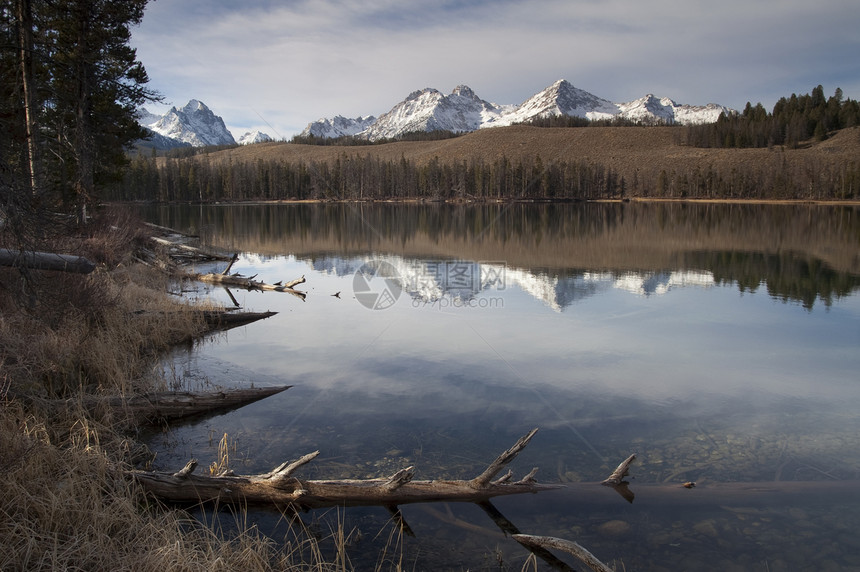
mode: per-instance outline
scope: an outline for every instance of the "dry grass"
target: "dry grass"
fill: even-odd
[[[152,365],[152,357],[174,344],[201,334],[204,325],[200,312],[188,306],[168,299],[164,292],[144,286],[140,282],[153,281],[153,276],[142,276],[136,268],[109,271],[102,267],[87,276],[58,273],[39,273],[25,283],[10,269],[0,270],[0,288],[8,293],[0,302],[0,341],[3,347],[4,370],[11,379],[15,391],[53,396],[66,396],[78,391],[128,394],[147,389],[148,380],[141,382]],[[19,303],[31,296],[36,304]]]
[[[191,521],[183,512],[152,505],[130,479],[122,474],[121,441],[115,434],[104,447],[100,437],[108,428],[96,428],[82,416],[66,418],[67,431],[57,432],[59,420],[53,419],[53,428],[14,403],[5,403],[0,411],[0,463],[4,468],[4,493],[0,498],[0,570],[268,570],[281,564],[272,542],[249,529],[230,541],[220,538],[210,530]]]

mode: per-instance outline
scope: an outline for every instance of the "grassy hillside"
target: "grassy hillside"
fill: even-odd
[[[121,188],[109,199],[120,200],[196,201],[208,202],[301,199],[399,199],[460,200],[553,199],[586,200],[646,197],[657,198],[852,200],[860,199],[860,126],[839,130],[823,141],[809,141],[795,148],[703,148],[684,145],[685,127],[610,127],[542,128],[529,126],[484,129],[455,138],[432,141],[407,141],[365,146],[320,146],[289,143],[272,143],[225,149],[204,149],[191,156],[159,158],[136,157]]]
[[[685,127],[627,127],[543,128],[524,126],[484,129],[452,139],[423,142],[399,142],[371,146],[349,147],[300,145],[288,143],[258,144],[216,152],[208,155],[210,161],[231,161],[236,162],[280,160],[291,162],[332,162],[344,156],[377,157],[385,161],[398,161],[402,158],[420,165],[436,158],[445,165],[480,160],[489,163],[505,157],[515,163],[540,157],[544,164],[561,161],[583,161],[612,168],[631,182],[636,174],[641,178],[656,178],[661,171],[680,173],[711,167],[722,172],[745,165],[770,166],[778,170],[784,164],[808,164],[819,168],[857,163],[860,159],[860,128],[856,127],[836,132],[831,138],[821,142],[810,142],[797,149],[707,149],[680,145]]]

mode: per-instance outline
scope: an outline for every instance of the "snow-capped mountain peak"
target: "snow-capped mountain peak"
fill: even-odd
[[[145,108],[141,107],[137,111],[136,117],[138,122],[141,126],[148,126],[157,122],[161,119],[162,116],[152,113]]]
[[[336,137],[347,134],[374,140],[396,137],[408,132],[442,130],[466,132],[489,127],[506,126],[542,117],[561,116],[573,116],[596,120],[623,118],[646,123],[654,122],[684,124],[715,122],[721,113],[732,114],[734,110],[715,104],[703,106],[680,105],[668,97],[657,98],[653,93],[628,103],[615,103],[576,87],[566,79],[561,79],[518,105],[499,105],[482,100],[472,89],[465,85],[459,85],[447,96],[432,87],[414,91],[389,111],[361,127],[355,120],[346,120],[349,129],[338,129],[334,127],[342,117],[323,119],[309,124],[302,135],[311,134],[322,137]]]
[[[241,145],[246,145],[258,143],[269,142],[273,141],[272,137],[265,133],[256,129],[255,131],[245,133],[239,138],[237,142]]]
[[[181,108],[172,107],[168,112],[161,116],[157,116],[144,109],[139,110],[138,119],[140,124],[160,135],[179,142],[197,146],[235,144],[233,136],[227,129],[222,118],[214,114],[205,104],[198,100],[193,99]]]
[[[455,88],[450,95],[444,95],[436,89],[428,88],[413,92],[403,101],[381,116],[360,135],[372,140],[394,137],[409,132],[443,130],[455,132],[465,132],[477,130],[485,123],[496,119],[502,114],[502,108],[479,98],[468,86],[460,85]]]
[[[195,99],[191,99],[181,110],[186,113],[191,113],[195,111],[207,112],[210,111],[208,107],[200,101]]]
[[[593,119],[608,119],[619,113],[616,105],[609,101],[598,97],[584,90],[577,88],[567,80],[562,79],[557,81],[547,88],[531,97],[516,108],[513,112],[506,114],[491,126],[509,125],[527,121],[534,118],[564,115]]]
[[[305,137],[336,138],[346,136],[354,136],[366,129],[376,121],[376,117],[372,116],[362,117],[362,116],[352,119],[339,115],[330,119],[323,118],[309,124],[299,135]]]

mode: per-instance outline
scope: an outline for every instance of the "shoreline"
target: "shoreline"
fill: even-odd
[[[446,199],[437,200],[421,198],[344,199],[288,199],[232,201],[104,201],[104,205],[164,205],[251,206],[306,204],[401,204],[434,205],[547,204],[628,203],[671,203],[716,204],[781,205],[842,206],[851,206],[860,207],[860,199],[748,199],[726,198],[671,198],[649,197],[631,197],[625,198],[591,199],[519,199],[515,198],[503,199],[488,198]]]

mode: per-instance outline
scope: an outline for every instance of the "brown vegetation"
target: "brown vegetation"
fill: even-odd
[[[751,166],[781,170],[789,166],[827,169],[857,161],[860,156],[860,128],[844,129],[823,142],[811,142],[799,149],[785,149],[778,147],[759,149],[706,149],[679,145],[683,132],[681,127],[640,127],[540,128],[525,126],[515,126],[506,128],[485,129],[453,139],[427,142],[401,142],[366,148],[358,148],[345,154],[363,157],[369,155],[388,161],[397,161],[403,158],[423,166],[435,158],[442,164],[454,164],[476,160],[490,163],[505,158],[514,163],[525,162],[540,157],[544,164],[581,161],[610,168],[631,185],[635,179],[656,182],[663,171],[670,175],[709,170],[725,173]],[[252,146],[222,151],[209,157],[213,161],[231,160],[235,162],[273,159],[310,162],[316,160],[331,162],[344,155],[344,150],[285,144],[267,144],[258,149]]]
[[[683,146],[683,127],[608,127],[546,128],[516,126],[481,130],[452,139],[402,142],[350,147],[274,143],[219,150],[203,150],[192,156],[158,158],[137,157],[132,163],[122,186],[115,188],[110,198],[120,200],[195,201],[255,201],[323,199],[338,200],[446,200],[450,201],[581,200],[646,198],[794,200],[851,200],[860,196],[860,127],[842,129],[823,142],[810,141],[795,148],[718,149]]]
[[[402,158],[423,165],[436,158],[444,165],[477,159],[488,163],[504,157],[514,162],[540,156],[545,163],[584,160],[591,163],[607,165],[632,181],[635,172],[654,175],[662,170],[679,171],[710,165],[720,169],[737,167],[745,163],[757,163],[783,154],[788,161],[817,161],[823,164],[835,164],[840,161],[855,160],[860,156],[860,128],[842,130],[824,142],[810,143],[800,149],[707,149],[680,145],[684,127],[636,127],[542,128],[526,126],[484,129],[457,138],[424,142],[401,142],[351,148],[273,143],[244,146],[208,154],[208,160],[214,163],[225,161],[240,162],[279,160],[290,162],[333,162],[345,155],[363,157],[369,155],[388,161],[398,161]]]
[[[4,469],[4,493],[0,498],[0,570],[114,570],[159,571],[176,569],[191,570],[267,570],[280,565],[285,570],[289,563],[267,540],[248,531],[231,542],[219,537],[217,533],[192,521],[182,512],[169,510],[150,504],[139,487],[117,470],[129,463],[127,442],[119,438],[109,427],[97,425],[81,414],[61,419],[41,419],[14,402],[4,402],[0,407],[0,464]]]
[[[190,518],[185,512],[168,509],[148,499],[138,485],[124,475],[143,448],[125,434],[114,409],[85,407],[92,396],[129,396],[163,388],[164,381],[150,372],[154,356],[176,342],[199,334],[205,327],[201,310],[168,299],[165,273],[132,263],[132,255],[143,236],[137,224],[113,216],[89,226],[84,234],[41,243],[42,249],[83,254],[99,263],[99,269],[88,275],[0,267],[0,463],[4,477],[4,493],[0,499],[0,570],[254,570],[289,569],[293,557],[251,528],[237,522],[239,533],[230,538]],[[66,396],[65,407],[52,407],[57,396]]]

